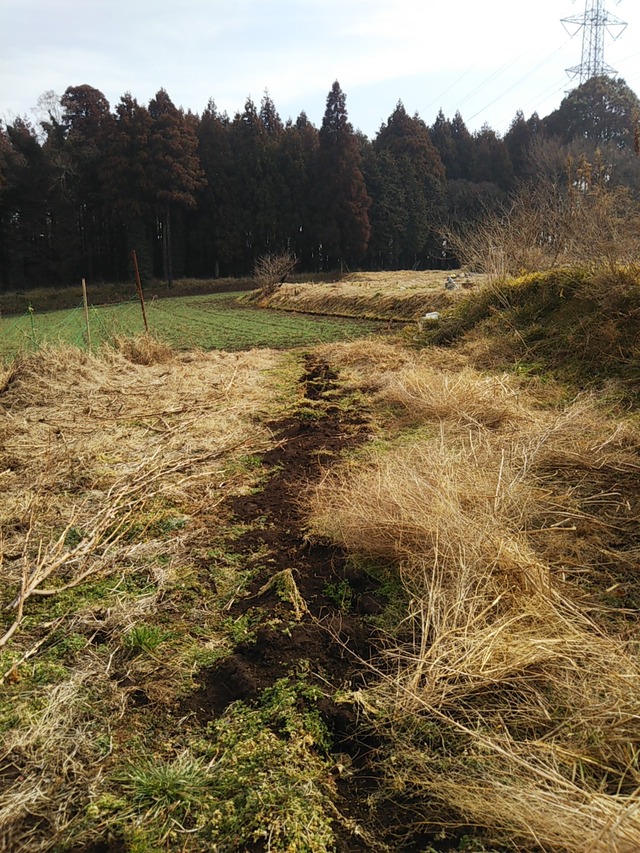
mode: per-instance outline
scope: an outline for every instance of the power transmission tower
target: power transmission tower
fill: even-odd
[[[570,35],[574,36],[582,29],[582,55],[580,64],[566,70],[572,79],[577,77],[580,85],[595,76],[614,75],[618,73],[604,61],[604,46],[605,34],[609,34],[614,40],[618,38],[626,27],[627,23],[609,13],[605,7],[605,0],[586,0],[584,13],[562,19],[563,24]]]

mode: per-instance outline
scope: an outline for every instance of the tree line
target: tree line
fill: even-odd
[[[638,98],[622,80],[598,76],[570,92],[557,110],[545,118],[518,112],[503,138],[487,125],[472,134],[458,112],[451,120],[440,111],[431,127],[399,103],[372,140],[353,128],[349,120],[344,92],[335,81],[327,97],[325,114],[318,130],[302,112],[296,120],[282,121],[268,92],[258,107],[250,98],[232,119],[211,101],[200,115],[176,107],[163,88],[144,106],[127,92],[113,109],[100,91],[88,85],[70,86],[60,98],[48,94],[45,117],[35,126],[24,117],[0,125],[0,287],[4,290],[92,281],[123,281],[131,278],[131,249],[135,248],[144,278],[207,277],[247,274],[260,256],[287,251],[296,257],[301,270],[318,271],[348,268],[432,268],[456,263],[441,236],[446,227],[471,224],[509,202],[510,195],[526,182],[565,181],[567,162],[585,150],[607,161],[611,182],[621,182],[637,191],[640,186],[638,163]]]

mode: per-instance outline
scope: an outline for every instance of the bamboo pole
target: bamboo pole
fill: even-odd
[[[147,319],[144,298],[137,260],[136,250],[132,248],[132,256],[135,274],[137,292],[140,300],[145,330],[148,335],[149,329]]]
[[[84,312],[86,328],[87,344],[89,351],[91,351],[91,337],[89,316],[86,281],[85,278],[82,278],[82,284],[83,300]]]

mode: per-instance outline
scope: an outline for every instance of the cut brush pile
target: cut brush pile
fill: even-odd
[[[313,498],[312,529],[361,557],[395,563],[411,601],[408,616],[390,632],[368,687],[352,697],[367,713],[382,742],[377,758],[384,783],[374,802],[401,807],[408,829],[396,830],[398,845],[443,826],[472,828],[483,833],[487,844],[544,851],[634,851],[640,849],[640,675],[636,609],[614,613],[609,604],[637,605],[637,586],[640,453],[637,427],[611,422],[587,395],[564,406],[544,407],[509,377],[485,377],[468,368],[454,374],[426,364],[442,357],[432,350],[425,358],[379,371],[378,402],[391,408],[389,427],[404,430],[392,440],[371,449],[325,479]],[[354,344],[348,357],[357,382],[363,367]]]

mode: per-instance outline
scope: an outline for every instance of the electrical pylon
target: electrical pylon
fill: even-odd
[[[585,13],[561,19],[564,26],[571,36],[575,36],[582,29],[582,55],[580,64],[566,70],[572,79],[577,77],[580,85],[595,76],[610,75],[616,75],[616,71],[604,62],[604,46],[605,34],[609,34],[614,40],[618,38],[626,27],[627,23],[608,12],[605,6],[605,0],[585,0]],[[569,27],[574,27],[573,33]]]

